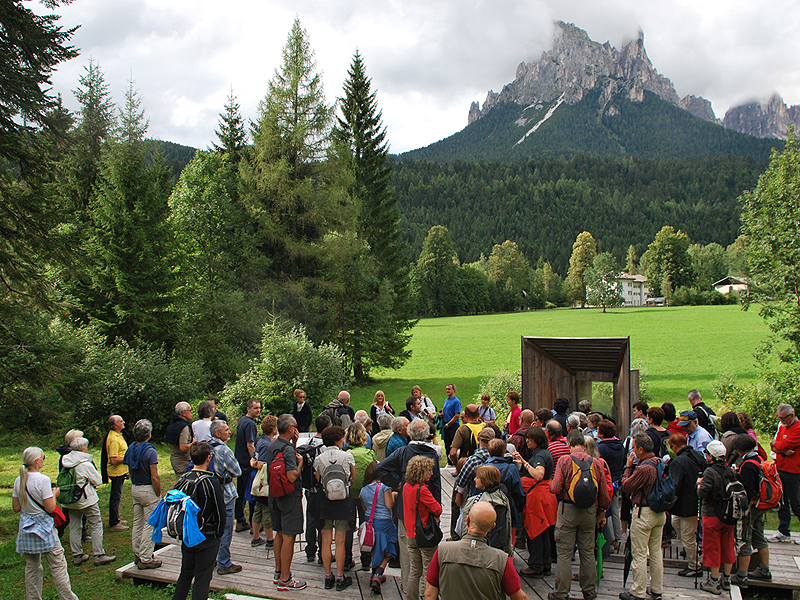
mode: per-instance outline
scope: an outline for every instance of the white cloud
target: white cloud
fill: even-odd
[[[68,107],[77,108],[71,93],[90,56],[99,62],[118,103],[131,75],[141,93],[150,123],[149,135],[203,148],[212,143],[218,116],[232,85],[246,118],[255,118],[258,105],[281,58],[281,51],[295,15],[307,29],[330,103],[338,96],[354,51],[360,49],[378,95],[393,152],[400,152],[429,144],[464,128],[470,101],[483,101],[489,88],[498,91],[513,78],[518,63],[536,60],[550,45],[553,19],[566,20],[586,30],[592,39],[619,47],[643,29],[647,52],[659,72],[673,80],[680,95],[702,95],[712,101],[718,117],[728,108],[749,99],[780,92],[788,103],[800,103],[800,37],[796,35],[800,18],[793,3],[783,0],[771,3],[769,12],[755,2],[706,0],[702,2],[680,0],[632,2],[618,0],[590,3],[580,0],[443,0],[433,3],[421,0],[331,0],[327,1],[235,0],[225,3],[208,0],[80,0],[58,9],[64,26],[82,25],[73,39],[83,55],[61,67],[54,77],[55,90],[63,93]]]

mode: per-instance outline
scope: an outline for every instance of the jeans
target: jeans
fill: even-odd
[[[119,508],[121,500],[124,482],[126,478],[123,474],[123,476],[109,478],[111,482],[109,508],[109,526],[112,527],[116,525],[120,522],[119,512]]]
[[[217,557],[217,561],[219,568],[224,569],[230,567],[232,564],[230,551],[230,547],[232,539],[234,524],[234,512],[236,499],[231,499],[225,506],[227,518],[224,532],[220,540]]]
[[[192,593],[193,599],[200,598],[208,598],[210,583],[212,579],[220,540],[216,538],[207,538],[206,540],[191,548],[181,543],[181,553],[182,557],[180,574],[178,578],[172,600],[185,600],[188,596],[189,590],[193,588]],[[194,579],[194,584],[192,587],[192,579]]]
[[[609,510],[607,512],[607,518],[611,525],[612,538],[607,541],[612,542],[622,539],[621,521],[620,517],[621,505],[621,492],[619,488],[614,490]]]
[[[253,505],[250,503],[248,517],[245,519],[244,510],[246,501],[245,500],[245,494],[252,469],[249,465],[243,465],[240,463],[242,474],[237,479],[237,488],[238,498],[235,499],[235,520],[238,522],[252,522]]]
[[[780,533],[787,536],[790,535],[790,525],[792,512],[800,519],[800,474],[783,471],[779,471],[783,488],[783,498],[778,512],[779,520],[779,525],[778,529]]]

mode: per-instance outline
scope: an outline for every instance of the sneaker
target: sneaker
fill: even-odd
[[[333,589],[335,585],[335,576],[332,574],[325,576],[324,587],[326,589]]]
[[[370,589],[373,594],[381,594],[381,582],[379,578],[373,575],[370,580]]]
[[[265,540],[265,547],[268,549],[273,549],[274,547],[274,540]],[[313,561],[313,557],[312,559],[308,561],[310,562]]]
[[[251,540],[251,547],[258,547],[266,544],[266,540],[263,540],[265,539],[259,537],[259,538]]]
[[[654,600],[663,600],[663,597],[661,593],[655,594],[657,593],[653,593],[649,585],[646,589],[646,593]]]
[[[84,542],[88,542],[92,541],[92,536],[88,534],[84,533],[83,535],[82,533],[82,537],[81,541]]]
[[[280,572],[275,572],[273,575],[273,580],[272,580],[274,585],[278,585],[281,581],[281,576]],[[290,577],[291,579],[291,574]]]
[[[729,576],[721,575],[720,578],[720,587],[722,591],[730,591],[731,587],[731,577]]]
[[[355,566],[355,562],[351,559],[346,561],[344,566],[344,570],[347,571],[352,570]],[[336,561],[331,561],[334,562]]]
[[[758,580],[765,581],[772,581],[772,575],[770,571],[764,571],[759,568],[749,572],[748,575],[748,579]]]
[[[535,577],[542,574],[542,572],[538,570],[533,569],[529,567],[527,567],[520,570],[519,574],[524,577]]]
[[[247,530],[249,530],[250,526],[247,522],[237,522],[235,525],[235,532],[239,532]]]
[[[154,569],[158,568],[162,566],[162,561],[155,558],[149,561],[140,560],[138,565],[138,569],[142,570],[149,569]]]
[[[307,585],[305,581],[294,579],[292,576],[288,581],[284,582],[282,581],[278,584],[277,591],[294,591],[306,589]]]
[[[687,567],[677,573],[678,576],[683,577],[700,577],[703,573],[702,569],[692,569]]]
[[[785,535],[781,532],[777,532],[776,534],[768,538],[768,541],[773,542],[792,543],[792,539],[791,535]]]
[[[730,583],[738,587],[743,588],[748,588],[749,580],[748,574],[746,572],[743,576],[739,576],[738,572],[732,575],[730,579]]]
[[[99,555],[94,557],[94,566],[100,566],[111,563],[116,560],[116,555],[107,555]]]
[[[125,531],[131,529],[126,525],[121,522],[120,522],[110,527],[109,526],[108,531],[116,532],[120,532]]]
[[[583,600],[596,600],[597,596],[597,592],[593,591],[591,592],[584,592],[582,593],[583,597]]]
[[[314,555],[308,556],[307,554],[307,561],[308,563],[312,563],[315,562],[315,558]]]
[[[74,566],[78,566],[89,560],[89,556],[85,554],[81,554],[79,555],[75,555],[73,558],[73,564]]]
[[[699,588],[704,591],[708,592],[715,595],[721,595],[722,590],[721,589],[719,581],[715,581],[709,577],[704,582],[700,583]]]
[[[349,576],[343,576],[342,580],[337,577],[336,582],[336,591],[343,591],[352,584],[352,578]]]
[[[216,572],[220,575],[224,575],[237,573],[242,571],[242,565],[232,564],[226,568],[218,568]]]
[[[619,596],[620,600],[644,600],[644,598],[640,598],[634,595],[628,591],[625,591],[619,594]]]

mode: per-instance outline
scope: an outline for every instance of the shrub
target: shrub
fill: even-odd
[[[761,380],[754,384],[739,385],[736,380],[736,376],[728,372],[724,372],[718,376],[712,387],[713,392],[717,398],[720,406],[718,414],[728,411],[739,412],[746,412],[752,419],[756,430],[773,433],[777,425],[775,414],[778,406],[784,402],[779,392],[767,382]]]
[[[489,394],[491,399],[490,405],[495,411],[498,425],[505,422],[508,416],[509,409],[506,400],[507,393],[513,390],[522,393],[521,371],[512,372],[505,369],[501,369],[491,376],[487,376],[480,384],[479,391],[474,400],[476,404],[480,405],[480,398],[482,394]]]
[[[307,336],[303,325],[285,331],[278,323],[264,325],[260,360],[253,361],[249,370],[241,375],[236,381],[226,385],[221,395],[222,400],[241,409],[249,398],[257,398],[262,402],[263,414],[281,414],[292,411],[293,389],[303,389],[315,413],[346,384],[347,378],[344,366],[344,354],[336,345],[324,343],[316,347]]]

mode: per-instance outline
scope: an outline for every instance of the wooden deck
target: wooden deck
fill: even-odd
[[[247,598],[271,598],[283,600],[321,600],[332,596],[342,600],[375,600],[369,588],[369,571],[355,570],[348,572],[353,578],[353,585],[342,593],[324,589],[324,573],[321,566],[306,561],[305,542],[301,539],[296,543],[292,569],[294,576],[307,582],[309,587],[299,592],[278,592],[272,582],[274,560],[271,552],[262,547],[254,548],[250,547],[250,535],[246,532],[234,533],[231,551],[233,562],[244,566],[241,573],[221,576],[214,572],[211,589],[218,592],[225,591],[227,600],[243,600]],[[164,563],[160,569],[139,571],[133,562],[116,570],[117,580],[127,579],[146,582],[174,583],[178,577],[181,559],[179,546],[165,532],[164,539],[167,544],[155,554]],[[800,590],[800,549],[796,544],[770,544],[773,581],[766,586],[762,583],[753,583],[751,587],[767,587]],[[674,542],[672,547],[664,549],[665,563],[665,598],[682,600],[695,599],[708,600],[714,596],[695,588],[695,579],[677,577],[677,571],[686,566],[686,561],[680,559],[680,546]],[[598,588],[598,600],[616,600],[623,587],[623,560],[621,555],[614,555],[604,562],[604,575]],[[547,600],[548,593],[553,590],[554,576],[541,579],[521,578],[523,589],[531,600]],[[448,538],[450,522],[450,501],[453,479],[453,469],[442,469],[443,504],[442,529]],[[382,587],[382,596],[387,600],[400,600],[404,598],[400,580],[400,569],[390,569],[386,572],[387,580]],[[525,568],[527,552],[517,550],[515,554],[515,564],[518,569]],[[577,582],[573,582],[571,598],[582,599]],[[732,595],[723,592],[722,599],[741,597],[735,587]],[[354,556],[359,570],[357,541],[354,541]],[[574,562],[572,572],[578,572],[578,563]]]

